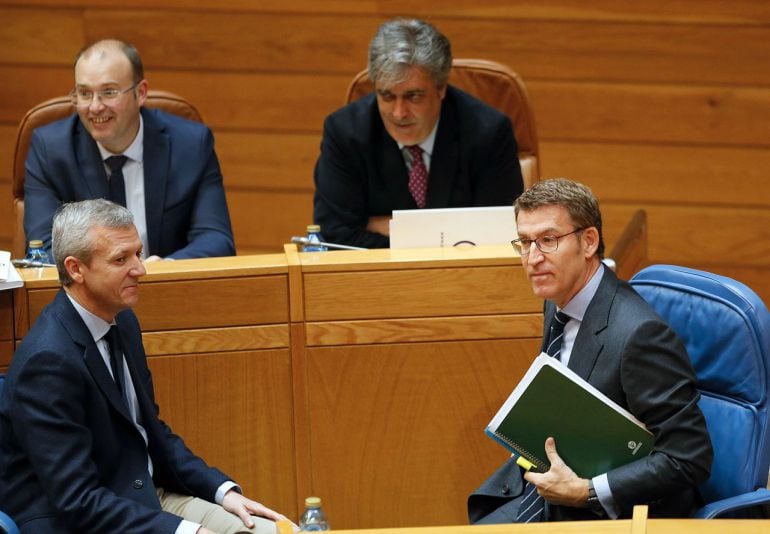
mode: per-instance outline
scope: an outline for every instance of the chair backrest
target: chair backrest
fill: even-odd
[[[538,140],[533,110],[531,106],[527,90],[520,76],[508,67],[496,62],[477,59],[454,59],[450,74],[449,83],[467,92],[507,115],[512,122],[519,151],[519,157],[525,189],[530,187],[539,180],[539,155]],[[368,76],[367,70],[363,70],[354,77],[347,90],[346,103],[352,102],[373,91],[374,87]]]
[[[694,367],[701,396],[699,405],[705,416],[714,449],[714,461],[710,478],[699,488],[707,503],[752,491],[767,485],[770,462],[770,446],[768,402],[768,385],[770,381],[770,313],[760,298],[747,286],[729,278],[697,270],[668,265],[653,265],[642,270],[630,279],[631,285],[671,326],[684,342]]]
[[[25,255],[26,245],[23,225],[25,164],[33,130],[36,128],[66,117],[76,112],[70,96],[61,96],[43,102],[30,109],[21,120],[17,132],[17,137],[14,158],[12,182],[14,221],[15,227],[12,242],[12,257],[21,257]],[[149,108],[157,108],[184,118],[202,122],[201,115],[193,105],[183,98],[170,92],[155,90],[150,90],[144,105]]]

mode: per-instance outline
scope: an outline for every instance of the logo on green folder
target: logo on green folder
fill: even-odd
[[[632,455],[634,455],[638,452],[642,445],[641,441],[637,442],[632,440],[630,442],[629,440],[627,445],[630,450],[632,450]]]

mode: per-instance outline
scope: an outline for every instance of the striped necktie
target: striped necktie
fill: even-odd
[[[409,177],[408,188],[418,207],[423,209],[426,205],[428,180],[428,172],[422,155],[423,151],[419,145],[414,145],[410,146],[405,146],[412,156],[412,165]]]
[[[542,521],[545,505],[545,500],[537,492],[536,485],[526,482],[521,502],[517,516],[516,522],[521,523],[527,523],[535,521]],[[564,328],[570,317],[565,313],[561,311],[557,311],[553,318],[549,334],[549,341],[546,349],[546,353],[555,358],[559,358],[561,350],[564,333]]]

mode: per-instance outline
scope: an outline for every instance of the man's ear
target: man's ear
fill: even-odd
[[[585,244],[585,256],[589,258],[595,255],[598,249],[599,243],[599,234],[597,228],[592,226],[587,228],[583,232],[583,241]]]
[[[82,284],[84,281],[84,275],[83,271],[84,265],[81,261],[73,256],[67,256],[64,261],[64,266],[70,278],[77,284]]]
[[[148,95],[148,83],[146,79],[142,79],[137,85],[137,97],[139,106],[142,106],[146,100]]]

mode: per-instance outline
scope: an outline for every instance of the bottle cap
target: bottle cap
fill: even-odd
[[[307,497],[305,500],[305,504],[307,507],[318,508],[321,506],[321,499],[320,497],[310,496],[312,497]]]
[[[29,247],[32,248],[42,248],[43,246],[43,241],[41,240],[30,240],[29,243]]]
[[[307,228],[307,232],[312,233],[316,232],[320,232],[321,229],[319,225],[314,225],[308,225]]]

